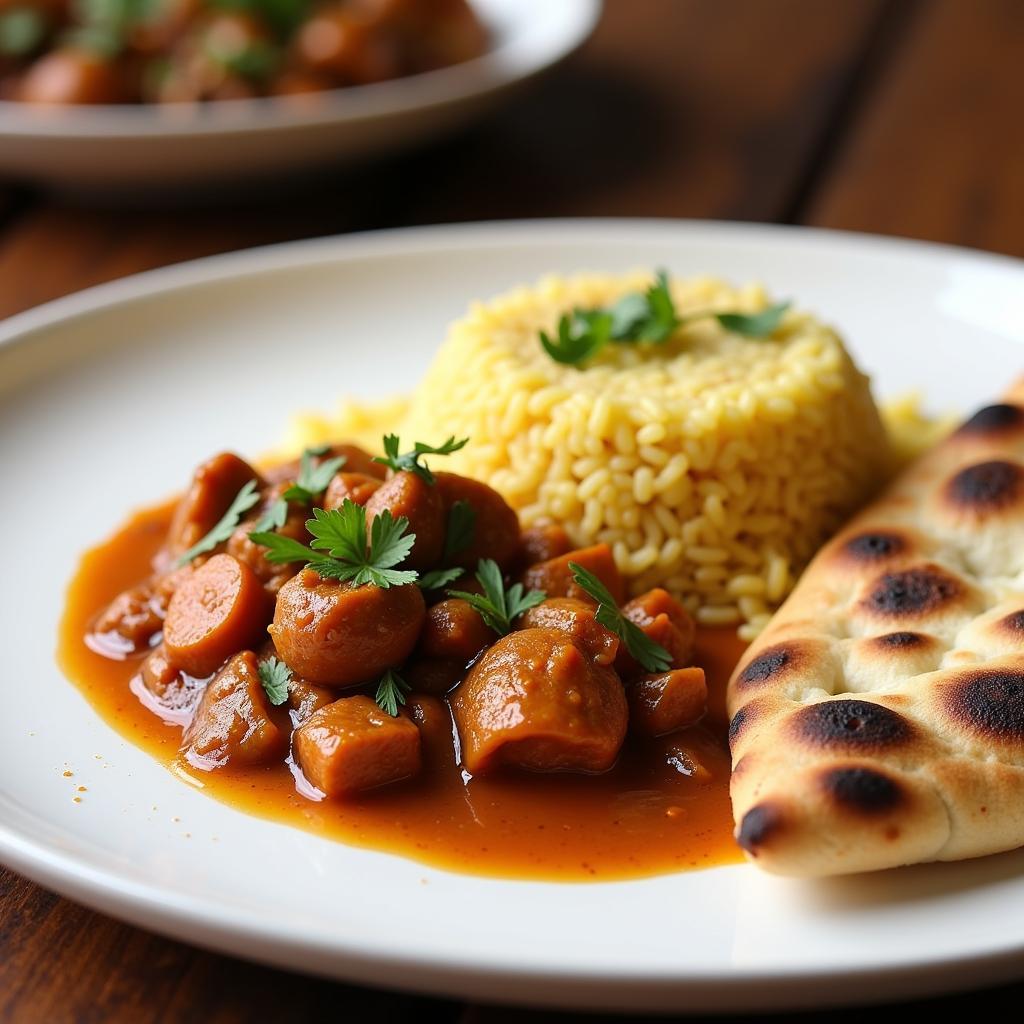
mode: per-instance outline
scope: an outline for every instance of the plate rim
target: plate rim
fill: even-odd
[[[820,245],[837,244],[918,256],[931,261],[956,258],[975,260],[1017,272],[1024,272],[1024,258],[972,247],[908,237],[842,229],[752,221],[747,222],[696,218],[647,217],[579,217],[548,217],[444,223],[357,231],[257,245],[176,262],[82,288],[0,319],[0,347],[26,341],[30,333],[94,311],[206,283],[210,283],[314,263],[321,263],[452,246],[462,249],[491,247],[494,234],[508,235],[506,243],[526,244],[547,233],[552,239],[564,239],[567,231],[580,237],[635,232],[646,235],[672,234],[680,231],[791,240],[800,237]]]
[[[323,91],[323,102],[313,105],[283,103],[268,97],[223,101],[184,111],[189,116],[178,119],[182,112],[152,104],[128,105],[103,104],[49,109],[44,114],[18,101],[0,101],[0,139],[105,141],[242,135],[360,123],[420,113],[447,105],[484,98],[535,77],[566,59],[590,37],[599,22],[605,0],[573,0],[550,20],[561,31],[553,34],[546,49],[529,47],[527,33],[510,34],[480,56],[460,63],[383,82]]]
[[[38,883],[107,914],[180,939],[240,956],[336,977],[440,994],[482,994],[494,1001],[493,983],[529,983],[530,991],[515,991],[514,1002],[540,1005],[675,1008],[682,993],[693,1009],[807,1006],[917,994],[927,985],[934,991],[997,981],[1021,974],[1024,943],[994,945],[965,957],[941,954],[908,963],[798,969],[753,968],[623,972],[598,976],[577,969],[522,967],[491,954],[455,960],[420,949],[412,953],[356,944],[350,939],[302,939],[276,931],[248,909],[215,912],[205,909],[201,900],[160,886],[119,878],[114,871],[89,864],[28,836],[0,819],[0,862]],[[1024,273],[1024,259],[957,246],[861,233],[783,225],[658,218],[552,218],[388,229],[273,244],[179,263],[101,284],[37,306],[0,322],[0,361],[13,349],[32,344],[43,330],[75,319],[181,290],[309,265],[458,249],[491,248],[498,244],[540,246],[546,237],[575,240],[628,238],[652,241],[704,233],[735,241],[745,238],[841,246],[933,261],[965,258]],[[329,967],[307,961],[310,954],[342,960]],[[786,989],[789,995],[765,998],[765,988]],[[873,991],[866,997],[860,986],[870,976]],[[190,934],[197,925],[204,929],[201,937]]]

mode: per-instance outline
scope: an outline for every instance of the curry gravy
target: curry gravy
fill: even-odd
[[[452,748],[425,752],[424,772],[411,780],[343,800],[317,802],[298,794],[289,766],[219,768],[210,772],[199,771],[177,757],[181,728],[165,724],[139,702],[128,687],[142,660],[113,661],[92,651],[84,641],[92,621],[111,599],[149,574],[151,560],[164,540],[174,505],[169,504],[136,514],[113,538],[86,553],[71,584],[60,631],[59,662],[64,672],[104,720],[121,735],[213,797],[241,811],[360,846],[402,855],[441,868],[480,875],[565,881],[620,880],[735,862],[743,859],[734,844],[728,790],[730,763],[725,741],[724,684],[745,646],[731,630],[704,630],[698,634],[696,662],[706,670],[712,707],[703,725],[674,735],[640,742],[628,738],[616,767],[602,776],[516,773],[464,780]]]

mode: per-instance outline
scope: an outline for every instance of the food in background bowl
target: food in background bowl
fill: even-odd
[[[552,278],[478,305],[454,325],[406,407],[390,402],[380,410],[405,433],[428,437],[455,432],[473,437],[473,444],[452,457],[453,468],[490,484],[516,509],[526,526],[549,520],[559,522],[577,546],[608,543],[632,594],[663,585],[704,625],[742,625],[748,639],[764,625],[821,542],[888,477],[893,464],[889,441],[864,375],[857,369],[836,332],[806,312],[772,304],[760,287],[735,288],[709,277],[672,281],[641,274]],[[372,407],[346,407],[337,418],[312,415],[297,420],[292,442],[300,446],[342,436],[379,434],[380,422]]]
[[[487,34],[466,0],[71,0],[17,0],[0,8],[0,98],[39,104],[99,104],[189,102],[311,93],[398,78],[467,61],[484,53]]]

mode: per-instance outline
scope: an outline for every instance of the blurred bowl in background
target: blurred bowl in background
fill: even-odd
[[[0,174],[75,191],[207,186],[239,182],[332,165],[338,166],[400,150],[450,132],[486,112],[513,90],[561,61],[586,40],[600,16],[601,0],[473,0],[492,43],[483,57],[414,76],[304,96],[245,99],[194,104],[38,107],[17,102],[0,102]]]

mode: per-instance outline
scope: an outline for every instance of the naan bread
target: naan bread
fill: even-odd
[[[863,511],[819,553],[786,603],[744,657],[728,686],[733,772],[731,790],[739,844],[761,868],[785,875],[816,876],[873,870],[917,862],[968,858],[1024,846],[1024,381],[1002,403],[984,408],[902,475],[879,500]]]

